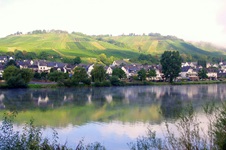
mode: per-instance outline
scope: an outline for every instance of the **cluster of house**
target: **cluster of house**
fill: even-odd
[[[91,74],[92,69],[94,69],[94,64],[88,65],[83,64],[75,65],[68,64],[60,62],[49,62],[45,60],[19,60],[15,62],[17,63],[17,64],[21,69],[23,68],[27,68],[31,69],[35,72],[45,72],[49,73],[51,69],[61,72],[72,74],[73,73],[73,69],[78,66],[83,67],[86,69],[88,75],[90,76]],[[120,67],[125,73],[128,79],[129,78],[133,76],[136,76],[139,70],[144,69],[147,71],[153,68],[156,72],[156,77],[153,77],[149,80],[163,80],[164,75],[163,74],[161,70],[161,65],[149,65],[133,64],[126,62],[128,61],[121,60],[117,60],[112,63],[112,65],[108,66],[105,67],[106,73],[109,75],[111,75],[115,67]],[[182,63],[182,67],[181,70],[180,75],[177,79],[199,80],[198,73],[198,71],[203,67],[197,65],[197,62],[184,62],[186,63]],[[221,62],[218,64],[213,64],[207,63],[207,75],[209,79],[215,80],[219,77],[226,77],[226,63]],[[15,58],[11,57],[5,56],[0,56],[0,77],[2,77],[4,70],[4,64],[8,61]]]

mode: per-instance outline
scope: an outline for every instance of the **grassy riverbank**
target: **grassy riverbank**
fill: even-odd
[[[141,81],[127,82],[123,82],[125,83],[121,86],[134,86],[153,85],[159,85],[157,86],[166,85],[186,85],[203,84],[225,84],[226,82],[226,81],[210,81],[204,80],[206,81],[185,81],[169,83],[170,82],[150,82],[146,81],[142,82]],[[27,88],[54,88],[65,87],[65,86],[57,84],[58,83],[48,82],[38,82],[36,83],[29,83]],[[6,83],[2,82],[4,83],[0,83],[0,89],[7,89],[9,88]],[[87,87],[87,85],[79,85],[75,87]],[[91,85],[89,86],[91,87],[95,87],[95,84]],[[106,85],[109,86],[111,85]]]

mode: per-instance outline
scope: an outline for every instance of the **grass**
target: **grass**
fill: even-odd
[[[50,50],[54,51],[63,57],[71,58],[76,56],[80,56],[84,59],[91,58],[97,58],[99,54],[104,53],[109,57],[112,56],[117,59],[138,57],[140,53],[156,55],[161,55],[164,51],[169,50],[178,50],[180,53],[203,56],[220,56],[226,53],[225,52],[215,51],[210,53],[209,49],[205,50],[196,47],[179,39],[173,39],[161,36],[156,37],[154,36],[120,36],[102,37],[103,40],[96,40],[96,37],[85,35],[81,33],[70,34],[64,33],[59,34],[55,33],[47,33],[45,34],[34,34],[30,35],[10,36],[0,39],[0,51],[5,53],[10,51],[19,50],[25,50],[29,52],[34,52],[39,53],[42,51]],[[113,43],[109,42],[109,40],[113,40]]]

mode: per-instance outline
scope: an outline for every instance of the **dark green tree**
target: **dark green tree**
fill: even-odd
[[[142,69],[138,71],[138,77],[141,81],[145,81],[147,76],[147,74],[146,70],[142,68]]]
[[[110,79],[111,84],[114,86],[119,86],[123,85],[123,82],[120,81],[118,77],[119,76],[112,76]]]
[[[26,87],[28,83],[29,83],[33,76],[33,74],[31,70],[27,69],[18,69],[18,68],[14,66],[11,66],[7,67],[4,71],[3,76],[6,81],[7,85],[10,87]]]
[[[124,78],[126,78],[126,74],[125,73],[121,68],[117,67],[113,69],[112,76],[116,76],[121,79]]]
[[[27,52],[25,56],[26,59],[31,59],[29,60],[37,59],[38,58],[36,54],[37,53],[31,52]]]
[[[162,66],[162,71],[165,76],[166,80],[170,79],[168,81],[172,83],[174,78],[178,77],[181,70],[181,67],[182,59],[178,51],[166,51],[162,54],[161,59],[160,61]]]
[[[198,60],[197,62],[198,66],[203,66],[201,67],[206,68],[206,60]]]
[[[97,82],[103,82],[105,79],[106,75],[106,71],[105,71],[103,66],[99,65],[95,65],[93,70],[91,71],[92,81]]]
[[[21,77],[25,82],[27,84],[30,82],[34,75],[31,69],[20,69],[19,72],[20,75],[21,73]]]
[[[204,68],[203,68],[199,70],[198,75],[200,79],[204,79],[208,78],[206,69]]]
[[[20,60],[26,59],[25,58],[25,57],[22,51],[18,50],[16,50],[15,53],[15,59]]]
[[[52,81],[57,82],[62,81],[65,77],[63,72],[54,71],[52,72],[51,72],[47,75],[49,80]]]
[[[9,66],[14,66],[18,68],[19,68],[19,67],[15,61],[14,60],[10,60],[5,64],[4,68],[7,68]]]
[[[49,55],[47,52],[43,51],[39,54],[39,59],[47,60]]]
[[[147,74],[147,77],[156,77],[156,73],[155,69],[150,69]]]
[[[77,56],[77,58],[76,56],[73,60],[73,64],[76,65],[81,63],[81,58]]]
[[[85,69],[86,68],[80,67],[76,67],[73,72],[74,72],[73,76],[72,77],[75,82],[83,82],[83,83],[88,80],[88,75]]]

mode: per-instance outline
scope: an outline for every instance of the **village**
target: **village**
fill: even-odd
[[[18,65],[20,69],[25,68],[31,69],[34,72],[43,73],[41,72],[50,73],[51,70],[60,72],[67,73],[72,76],[74,68],[79,67],[77,66],[82,67],[86,70],[89,77],[91,76],[91,72],[94,68],[94,64],[79,64],[75,65],[59,62],[52,62],[44,60],[15,60],[16,64]],[[156,75],[155,77],[147,78],[147,80],[156,81],[163,81],[164,79],[164,75],[162,72],[161,65],[157,64],[153,65],[145,65],[134,63],[129,63],[128,60],[115,60],[111,65],[107,66],[104,67],[105,70],[107,75],[111,76],[114,68],[119,67],[125,72],[127,79],[136,76],[139,70],[143,69],[147,71],[152,70],[150,69],[155,70]],[[200,79],[198,75],[199,70],[203,68],[204,67],[200,65],[199,66],[197,62],[183,62],[181,65],[181,72],[179,73],[179,77],[177,77],[177,80],[198,81]],[[207,73],[206,74],[209,80],[219,80],[217,79],[226,77],[226,62],[221,62],[218,64],[206,63],[206,69]],[[0,56],[0,77],[2,78],[5,67],[4,67],[7,62],[16,59],[12,56]]]

